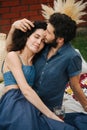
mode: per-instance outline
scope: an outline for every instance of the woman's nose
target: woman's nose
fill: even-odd
[[[38,44],[41,44],[41,39],[38,39]]]

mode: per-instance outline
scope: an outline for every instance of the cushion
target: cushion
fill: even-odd
[[[0,99],[4,93],[4,87],[5,89],[4,84],[4,82],[1,82],[0,85]]]
[[[83,75],[85,73],[87,73],[87,63],[83,57],[78,49],[74,49],[80,54],[82,61],[82,71]]]
[[[0,33],[0,82],[3,81],[3,78],[1,70],[2,66],[2,64],[5,58],[7,53],[6,48],[6,34],[4,33]]]

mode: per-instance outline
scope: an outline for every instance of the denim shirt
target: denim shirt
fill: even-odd
[[[36,74],[35,79],[35,83],[33,87],[45,104],[52,110],[54,106],[60,105],[62,104],[62,100],[63,98],[64,92],[66,85],[68,82],[70,77],[76,76],[77,75],[81,72],[82,62],[80,55],[79,55],[71,45],[72,44],[69,43],[65,44],[58,50],[56,54],[49,59],[47,59],[47,56],[49,49],[48,45],[44,50],[43,52],[39,57],[35,63],[35,68]]]

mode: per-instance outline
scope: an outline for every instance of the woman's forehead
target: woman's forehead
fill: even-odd
[[[45,32],[45,30],[43,29],[38,29],[32,34],[40,36],[44,36]]]

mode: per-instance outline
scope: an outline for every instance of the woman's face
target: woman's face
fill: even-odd
[[[44,46],[45,37],[44,33],[45,35],[45,30],[41,29],[37,29],[35,32],[30,35],[27,41],[26,45],[28,48],[30,50],[34,53],[38,53]]]

